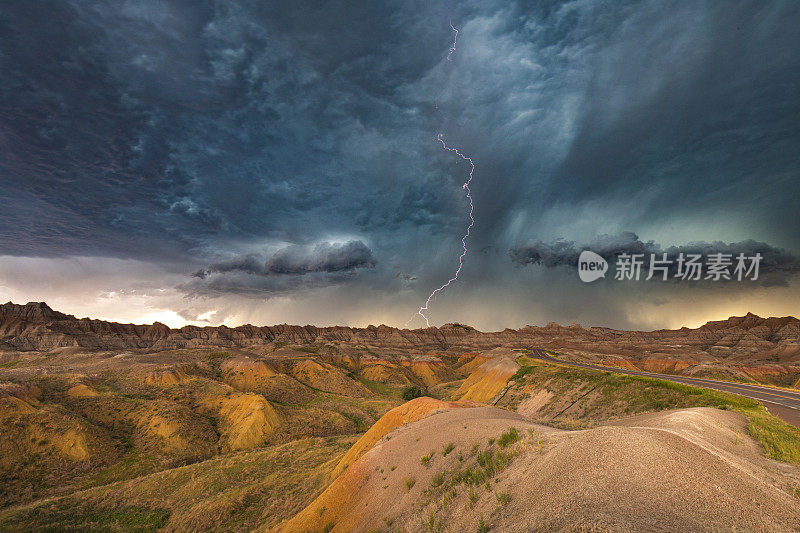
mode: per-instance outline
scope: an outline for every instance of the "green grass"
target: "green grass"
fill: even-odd
[[[166,524],[170,515],[169,511],[161,509],[150,509],[138,506],[122,507],[111,509],[95,508],[87,509],[76,506],[70,499],[64,499],[50,506],[47,513],[41,513],[38,509],[32,508],[18,514],[21,523],[27,524],[19,530],[26,530],[32,526],[32,530],[45,532],[53,531],[77,530],[91,532],[111,531],[146,532],[158,530]],[[9,530],[13,530],[15,526],[11,525]]]
[[[519,433],[515,427],[511,427],[507,432],[503,433],[497,442],[500,447],[504,448],[513,443],[519,440]]]
[[[296,346],[298,347],[293,347],[294,350],[306,353],[312,354],[316,354],[319,352],[316,348],[304,346]]]
[[[507,492],[502,492],[500,493],[495,493],[496,498],[499,504],[504,505],[508,504],[511,500],[510,494]]]
[[[161,463],[158,458],[150,455],[145,455],[132,447],[121,460],[101,470],[84,481],[81,488],[86,488],[108,484],[117,481],[132,479],[139,476],[153,472],[159,469]]]
[[[766,455],[776,460],[800,466],[800,429],[770,415],[763,407],[747,411],[740,411],[748,417],[748,431],[762,446]]]
[[[538,383],[548,383],[548,388],[559,395],[576,390],[584,391],[592,387],[600,395],[595,403],[586,405],[583,414],[587,420],[609,418],[609,406],[621,411],[610,411],[612,417],[670,409],[696,407],[708,407],[739,412],[747,418],[749,433],[761,446],[765,454],[772,459],[800,466],[800,429],[769,414],[760,402],[733,394],[642,376],[633,376],[604,371],[579,368],[539,361],[522,355],[516,360],[522,367],[518,373],[528,381],[534,380]]]
[[[401,394],[397,385],[392,385],[385,383],[370,380],[351,372],[349,375],[360,382],[369,390],[374,393],[385,397],[396,398],[400,398]]]
[[[164,526],[161,522],[168,520],[167,527],[177,530],[249,531],[259,527],[270,527],[302,510],[328,484],[332,458],[337,461],[355,441],[354,435],[329,439],[313,438],[298,440],[258,450],[228,454],[183,467],[162,471],[128,480],[90,488],[74,495],[44,499],[22,507],[8,508],[0,512],[0,531],[38,531],[47,529],[79,531],[154,531]],[[265,516],[265,502],[269,504],[269,514]],[[145,524],[140,530],[136,524]]]
[[[484,518],[482,513],[481,512],[477,529],[478,533],[487,533],[488,529],[485,523]]]
[[[420,460],[421,464],[427,467],[430,461],[435,453],[435,451],[431,451],[430,453],[426,455],[421,457]]]

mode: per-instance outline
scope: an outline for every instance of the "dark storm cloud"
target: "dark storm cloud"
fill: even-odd
[[[530,239],[525,243],[509,250],[509,255],[512,261],[518,266],[535,265],[542,265],[549,269],[562,266],[569,266],[577,268],[578,258],[581,252],[585,250],[591,250],[607,259],[612,260],[621,253],[634,254],[644,254],[657,253],[662,249],[652,241],[642,242],[636,234],[629,232],[624,232],[619,235],[604,235],[598,236],[591,242],[587,244],[577,244],[573,241],[562,239],[556,239],[550,242],[544,242],[538,239]]]
[[[375,267],[376,261],[371,250],[361,241],[350,241],[345,243],[319,243],[313,247],[297,245],[286,247],[278,251],[265,261],[263,257],[257,254],[246,254],[224,261],[214,263],[194,273],[194,276],[203,279],[213,273],[242,272],[247,274],[264,276],[279,275],[303,275],[311,273],[334,273],[351,272],[357,269]]]
[[[375,267],[376,261],[370,249],[360,241],[351,241],[346,243],[321,243],[311,248],[300,246],[293,246],[280,250],[268,260],[265,266],[267,272],[271,274],[289,274],[300,275],[315,272],[346,272],[361,268]]]
[[[258,254],[245,254],[231,259],[210,264],[210,265],[193,273],[193,276],[202,279],[213,273],[240,272],[253,275],[267,275],[267,271],[265,267],[265,261],[264,257]]]
[[[531,235],[588,235],[644,226],[670,228],[669,242],[757,239],[793,250],[800,249],[797,166],[800,149],[800,31],[800,6],[795,2],[553,2],[273,2],[197,0],[149,1],[67,0],[35,2],[5,1],[0,9],[0,254],[31,256],[95,255],[146,260],[188,274],[207,264],[207,278],[193,277],[182,287],[190,294],[286,293],[341,282],[388,285],[400,271],[421,294],[449,278],[466,223],[465,164],[435,142],[437,132],[475,160],[475,220],[464,275],[474,271],[476,287],[490,287],[509,272],[504,254],[474,252],[485,249],[507,250]],[[369,250],[314,252],[308,247],[344,235],[370,243]],[[543,243],[536,249],[519,248],[520,257],[559,257],[563,244]],[[461,30],[457,52],[445,62],[452,39],[448,19]],[[288,245],[282,257],[242,253]]]
[[[541,265],[547,268],[566,267],[577,268],[579,257],[582,251],[589,250],[598,254],[613,264],[621,254],[642,254],[644,267],[648,267],[653,253],[657,261],[663,259],[663,254],[667,254],[667,259],[673,261],[681,254],[701,255],[703,260],[712,254],[729,254],[734,262],[739,253],[749,258],[759,253],[762,257],[759,268],[760,275],[773,275],[767,283],[774,284],[781,284],[785,282],[785,277],[800,272],[800,258],[783,249],[752,240],[731,243],[717,242],[692,242],[687,244],[664,247],[652,241],[643,241],[633,232],[624,232],[618,235],[602,235],[585,244],[577,244],[573,241],[558,239],[548,242],[533,238],[522,245],[513,248],[508,252],[512,262],[518,266]],[[670,267],[670,272],[673,276],[677,270],[677,265],[673,263]]]
[[[613,26],[599,25],[612,32],[587,84],[569,148],[548,189],[547,200],[569,196],[576,202],[612,196],[618,191],[630,197],[646,189],[655,193],[646,203],[647,217],[657,218],[686,214],[735,212],[759,227],[768,227],[773,236],[796,247],[800,244],[798,211],[787,208],[798,193],[796,154],[800,152],[800,99],[791,95],[800,81],[800,34],[794,30],[800,18],[796,2],[740,2],[733,5],[684,3],[676,5],[655,2],[630,5],[623,28],[614,14],[608,17]]]

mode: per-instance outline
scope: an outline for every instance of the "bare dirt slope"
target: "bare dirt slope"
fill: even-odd
[[[322,495],[289,522],[283,524],[281,531],[327,530],[344,531],[399,530],[475,531],[481,523],[493,531],[600,531],[703,531],[724,530],[795,531],[800,529],[800,503],[787,489],[787,479],[800,480],[799,469],[764,458],[746,431],[744,418],[739,414],[708,408],[695,408],[637,416],[586,431],[561,431],[530,423],[519,414],[488,407],[441,411],[399,428],[386,436],[335,480]],[[509,427],[516,427],[518,438],[509,437]]]
[[[488,403],[505,388],[508,381],[517,371],[521,366],[514,361],[516,354],[507,349],[508,354],[499,355],[483,363],[474,370],[454,394],[454,397],[464,400],[470,400]]]

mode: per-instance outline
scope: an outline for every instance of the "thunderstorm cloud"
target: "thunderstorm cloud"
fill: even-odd
[[[703,261],[712,255],[721,254],[734,265],[737,257],[741,255],[746,259],[748,267],[752,258],[759,254],[759,273],[766,275],[776,274],[767,283],[783,283],[786,276],[800,272],[800,258],[783,249],[752,240],[729,243],[720,241],[710,242],[692,242],[682,245],[673,245],[665,247],[653,241],[643,241],[633,232],[624,232],[618,235],[602,235],[585,244],[579,244],[563,239],[556,239],[550,242],[534,239],[509,250],[510,260],[518,266],[541,265],[547,268],[566,267],[577,269],[579,256],[583,250],[593,251],[611,263],[616,262],[621,255],[640,256],[645,268],[649,267],[652,259],[659,261],[669,261],[669,272],[674,276],[677,271],[677,258],[682,254],[686,256],[700,256]]]
[[[66,312],[125,320],[219,323],[405,323],[433,290],[453,275],[468,217],[462,188],[469,166],[435,142],[439,133],[476,163],[472,188],[475,222],[460,279],[432,302],[432,323],[461,322],[489,329],[556,320],[634,327],[671,325],[669,308],[682,317],[692,293],[681,284],[642,285],[613,293],[591,293],[603,306],[582,305],[590,288],[558,268],[514,268],[528,263],[555,266],[572,261],[585,243],[604,251],[689,249],[763,250],[765,270],[780,279],[771,286],[705,288],[696,319],[746,312],[800,314],[798,286],[793,282],[799,253],[800,141],[800,4],[792,0],[727,2],[573,1],[538,2],[487,0],[409,2],[196,0],[3,1],[0,11],[0,294],[2,301],[42,299]],[[446,60],[453,39],[450,21],[460,30],[457,50]]]
[[[279,250],[266,260],[257,254],[248,254],[212,264],[194,273],[194,276],[203,279],[211,273],[242,272],[249,274],[265,276],[276,275],[302,275],[323,272],[331,273],[342,272],[351,272],[356,269],[375,267],[376,261],[371,251],[361,240],[342,243],[320,243],[312,247],[296,245],[286,247]]]

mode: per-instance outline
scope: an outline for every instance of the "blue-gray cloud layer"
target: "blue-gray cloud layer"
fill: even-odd
[[[742,255],[748,268],[757,254],[761,257],[758,260],[759,276],[766,284],[784,284],[787,277],[800,273],[800,258],[783,249],[752,240],[729,243],[720,241],[710,242],[692,242],[682,245],[663,246],[653,241],[643,241],[635,234],[629,231],[618,235],[600,235],[588,243],[580,244],[564,239],[557,239],[548,243],[538,239],[532,239],[521,245],[512,248],[509,252],[510,260],[519,266],[541,265],[547,268],[570,267],[577,269],[580,253],[585,250],[591,250],[611,263],[615,263],[620,255],[641,256],[643,268],[648,269],[653,258],[663,266],[665,253],[670,277],[674,278],[678,273],[678,257],[682,254],[686,256],[700,256],[700,262],[706,261],[710,255],[722,254],[724,259],[732,264],[731,272],[737,263],[737,257]]]
[[[798,160],[800,152],[800,5],[793,1],[709,2],[415,2],[107,1],[18,1],[0,5],[0,241],[3,255],[46,256],[85,255],[144,259],[186,274],[186,292],[282,292],[341,281],[336,267],[316,266],[305,254],[320,242],[362,242],[364,255],[351,268],[346,257],[341,268],[349,283],[407,291],[411,278],[421,297],[451,275],[465,221],[464,164],[434,142],[439,131],[477,162],[473,191],[476,207],[471,249],[507,250],[531,238],[547,241],[558,235],[585,241],[598,233],[655,232],[663,242],[762,240],[782,249],[800,250]],[[485,285],[514,268],[503,252],[468,255],[464,274]],[[448,19],[462,30],[453,62],[444,60],[452,40]],[[302,283],[263,274],[306,274]],[[191,278],[199,268],[213,275]]]
[[[194,276],[203,279],[214,273],[243,272],[249,274],[265,276],[286,275],[304,275],[310,273],[330,273],[351,272],[357,269],[375,267],[376,261],[371,251],[362,241],[351,241],[344,243],[320,243],[312,247],[295,245],[281,249],[266,260],[258,254],[245,254],[227,260],[214,263],[196,272]]]

